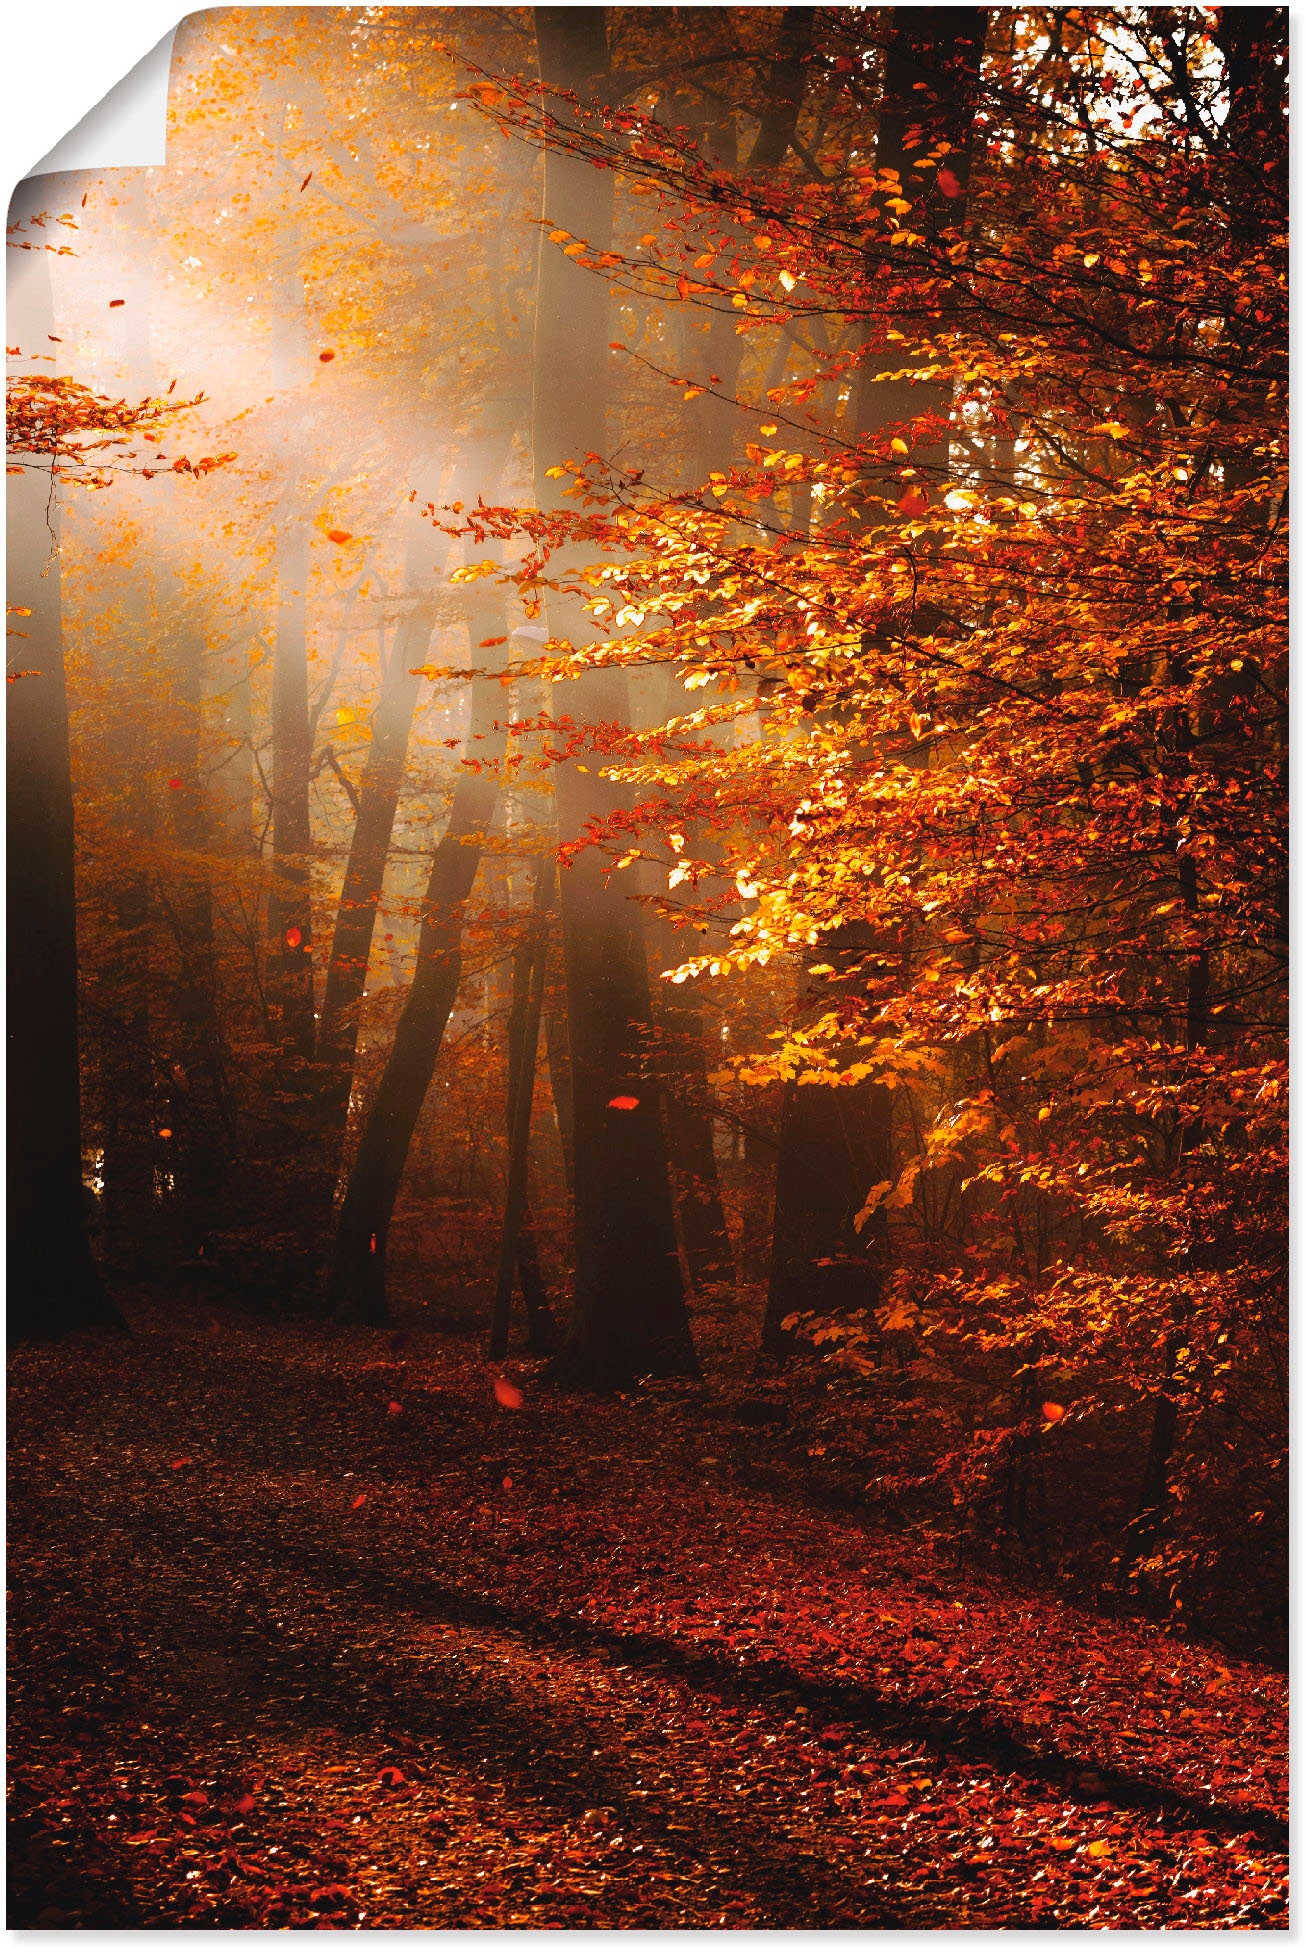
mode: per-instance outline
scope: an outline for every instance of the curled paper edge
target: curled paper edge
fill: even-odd
[[[175,25],[26,175],[23,181],[50,173],[164,165],[166,158],[167,114],[172,49],[176,31]]]

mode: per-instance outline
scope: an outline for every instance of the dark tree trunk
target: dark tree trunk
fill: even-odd
[[[509,1020],[508,1150],[506,1195],[489,1348],[491,1357],[503,1357],[508,1347],[514,1267],[520,1272],[531,1341],[547,1345],[533,1352],[547,1353],[553,1340],[551,1320],[539,1278],[533,1238],[522,1265],[521,1243],[528,1214],[529,1147],[540,1026],[548,958],[548,921],[553,902],[556,872],[553,860],[536,865],[531,936],[514,955],[512,1005]]]
[[[337,1316],[375,1324],[387,1320],[385,1269],[389,1228],[408,1152],[460,984],[463,907],[471,891],[481,857],[481,839],[492,818],[498,791],[498,767],[505,741],[500,721],[503,695],[495,678],[476,678],[472,687],[472,708],[466,750],[467,765],[457,781],[445,834],[435,851],[424,899],[415,972],[374,1100],[365,1119],[339,1217],[329,1284],[329,1301]],[[473,640],[493,632],[473,626]]]
[[[309,869],[311,841],[309,806],[311,758],[306,639],[309,530],[304,522],[291,517],[278,535],[277,564],[278,596],[272,697],[273,891],[269,906],[269,951],[267,985],[283,1048],[295,1072],[312,1061],[315,1043],[311,900]]]
[[[83,1183],[78,1018],[74,824],[62,634],[58,495],[51,493],[48,457],[14,455],[8,487],[8,602],[23,615],[8,642],[7,724],[8,1020],[8,1331],[11,1340],[53,1336],[90,1326],[122,1325],[105,1289],[89,1243]],[[46,252],[16,250],[9,313],[11,334],[23,349],[47,349],[54,321]],[[39,178],[22,183],[10,207],[10,226],[42,211],[46,195],[64,197],[51,178]]]
[[[420,598],[399,624],[376,710],[326,976],[317,1046],[320,1098],[319,1142],[323,1179],[334,1191],[346,1126],[359,1029],[359,1015],[414,714],[422,680],[412,671],[423,662],[433,626],[426,602]]]
[[[663,1110],[673,1174],[680,1236],[691,1286],[696,1292],[733,1280],[736,1272],[732,1242],[724,1208],[714,1140],[714,1121],[709,1107],[703,1010],[692,986],[658,982],[655,992],[659,1037],[659,1069],[664,1082]],[[668,925],[654,934],[664,967],[672,967],[685,958],[684,938]]]
[[[173,721],[167,740],[165,759],[169,783],[166,802],[173,848],[170,874],[159,878],[158,900],[177,955],[174,1003],[181,1060],[190,1085],[187,1104],[172,1144],[178,1167],[188,1253],[219,1223],[223,1193],[235,1145],[235,1119],[228,1070],[228,1054],[218,1005],[212,903],[209,814],[200,769],[200,710],[203,646],[199,629],[185,613],[175,575],[160,578],[160,602],[171,622],[164,635],[171,667]]]
[[[557,1380],[583,1387],[616,1388],[642,1374],[696,1373],[680,1274],[667,1161],[656,1089],[642,1074],[651,1015],[647,963],[638,909],[607,878],[598,852],[584,848],[561,873],[560,900],[567,989],[574,1135],[575,1295],[571,1323],[553,1369]],[[546,244],[540,256],[535,353],[534,435],[536,498],[542,508],[566,507],[547,468],[605,447],[604,385],[609,337],[607,285]],[[541,78],[546,85],[601,99],[609,68],[605,14],[602,8],[538,8],[535,15]],[[545,153],[545,217],[601,249],[611,240],[613,176],[552,148]],[[592,773],[563,762],[556,776],[559,837],[565,843],[581,840],[591,822],[620,805],[620,794]],[[577,724],[628,723],[625,676],[599,670],[580,680],[568,705]],[[563,638],[584,632],[584,613],[552,596],[548,604],[551,635]]]

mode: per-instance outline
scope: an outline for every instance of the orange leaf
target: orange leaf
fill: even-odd
[[[338,545],[342,545],[353,540],[352,533],[336,529],[326,531],[327,539]]]
[[[168,1139],[173,1135],[171,1127],[161,1127],[158,1134],[161,1138]]]
[[[928,498],[925,491],[914,482],[907,487],[897,504],[899,511],[910,519],[924,515],[928,506]]]
[[[329,363],[334,359],[335,355],[334,350],[325,350],[319,354],[319,359],[321,363]]]
[[[1043,1417],[1050,1423],[1055,1423],[1061,1420],[1066,1414],[1066,1407],[1054,1401],[1046,1401],[1041,1405]]]
[[[520,1409],[524,1402],[524,1396],[521,1390],[505,1378],[497,1376],[493,1380],[493,1392],[498,1404],[507,1409]]]
[[[608,1101],[609,1108],[625,1111],[634,1110],[639,1104],[640,1100],[636,1096],[618,1095]]]

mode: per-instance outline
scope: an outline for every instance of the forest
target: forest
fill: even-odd
[[[171,58],[167,166],[28,177],[9,206],[7,712],[10,1927],[35,1929],[1287,1929],[1287,9],[1252,6],[409,7],[211,7],[182,21]]]

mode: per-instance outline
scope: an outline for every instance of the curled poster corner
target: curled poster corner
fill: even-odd
[[[167,110],[172,49],[176,31],[175,25],[27,174],[24,180],[50,173],[164,165],[166,158]]]

